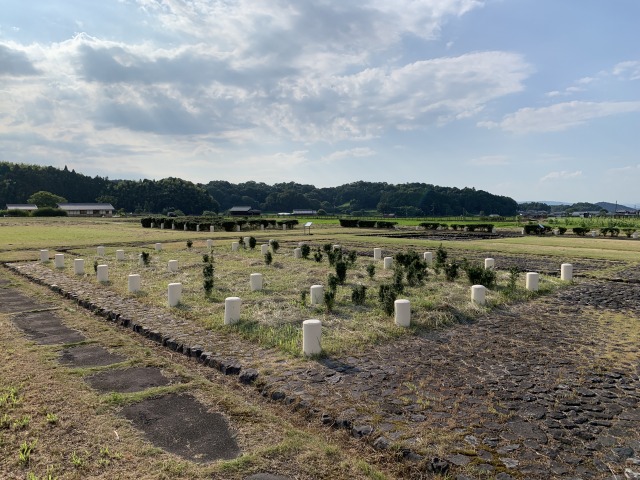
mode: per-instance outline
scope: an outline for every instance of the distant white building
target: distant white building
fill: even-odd
[[[17,210],[31,212],[38,209],[37,205],[33,204],[6,204],[6,210]]]
[[[58,208],[66,211],[68,216],[93,217],[112,217],[115,209],[110,203],[58,203]]]

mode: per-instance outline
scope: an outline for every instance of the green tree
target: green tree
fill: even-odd
[[[39,208],[48,207],[53,208],[57,208],[57,203],[66,203],[67,201],[64,197],[45,191],[38,191],[30,196],[27,201],[28,203],[37,205]]]

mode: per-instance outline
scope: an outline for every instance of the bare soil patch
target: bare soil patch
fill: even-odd
[[[81,345],[71,348],[64,349],[60,354],[60,363],[67,365],[71,365],[75,367],[95,367],[111,365],[125,361],[126,357],[109,351],[100,345],[90,344],[92,345]]]
[[[149,388],[157,387],[172,384],[171,380],[163,375],[159,368],[151,367],[134,367],[125,369],[113,369],[101,372],[85,377],[85,381],[93,388],[104,393],[108,392],[129,393],[144,391]]]
[[[78,342],[86,340],[86,337],[80,333],[65,326],[60,319],[54,312],[48,311],[44,312],[23,313],[13,317],[14,323],[28,335],[33,340],[37,343],[44,345],[62,344]]]
[[[240,450],[230,430],[227,422],[221,414],[216,412],[210,412],[199,402],[190,395],[169,394],[158,398],[149,399],[123,408],[121,414],[144,432],[146,437],[155,445],[195,462],[208,462],[220,459],[231,459],[236,457],[240,454]]]

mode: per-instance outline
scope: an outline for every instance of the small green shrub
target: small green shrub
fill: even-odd
[[[327,280],[328,289],[335,292],[336,291],[339,284],[339,280],[338,277],[332,274],[329,274]]]
[[[448,256],[448,252],[443,248],[442,244],[440,244],[435,253],[436,253],[435,264],[436,269],[443,268],[445,265]]]
[[[213,256],[203,255],[204,266],[203,267],[203,288],[206,296],[209,297],[213,291],[214,285],[214,273]]]
[[[347,270],[348,268],[347,263],[342,260],[341,260],[337,262],[336,261],[335,267],[336,275],[338,279],[339,284],[343,285],[344,284],[346,280]]]
[[[193,245],[193,241],[190,239],[186,241],[186,245],[189,250],[191,249]]]
[[[252,236],[250,236],[249,239],[249,247],[251,250],[255,249],[257,242],[256,238]]]
[[[366,266],[366,270],[368,275],[370,279],[373,279],[375,274],[376,269],[375,265],[371,263]]]
[[[335,290],[330,289],[324,292],[324,302],[327,312],[332,312],[334,308],[335,304]]]
[[[304,243],[301,247],[301,252],[302,258],[307,259],[308,259],[309,256],[311,251],[311,247],[308,244]]]
[[[97,274],[98,262],[97,260],[94,260],[93,266],[94,272],[95,273]]]
[[[496,280],[496,274],[495,270],[491,269],[485,269],[482,265],[475,263],[466,263],[463,267],[469,281],[473,285],[482,285],[488,288],[494,287]]]
[[[148,266],[150,263],[150,254],[147,252],[142,252],[141,254],[141,258],[144,266]],[[97,270],[97,261],[95,266],[96,272]]]
[[[459,274],[460,264],[454,261],[444,265],[443,270],[444,268],[445,277],[447,281],[454,281],[458,278]]]
[[[578,236],[585,236],[588,231],[589,233],[590,229],[589,228],[581,227],[576,227],[572,228],[573,233]]]
[[[269,243],[271,243],[271,247],[274,253],[276,253],[278,250],[280,246],[278,241],[277,240],[273,240]]]
[[[516,267],[510,267],[508,271],[508,275],[506,289],[507,293],[511,294],[515,292],[517,288],[518,280],[519,282],[520,270]]]
[[[352,292],[351,296],[352,300],[355,305],[364,305],[366,298],[366,285],[354,285],[352,288]]]
[[[264,256],[265,264],[267,265],[271,265],[273,260],[273,256],[271,252],[267,252]]]
[[[318,249],[314,254],[314,260],[319,263],[322,261],[323,257],[323,255],[320,249],[318,247]]]
[[[379,286],[378,297],[379,301],[383,310],[387,316],[390,316],[394,313],[395,307],[394,303],[397,298],[397,294],[395,289],[393,285],[389,284],[382,284]]]

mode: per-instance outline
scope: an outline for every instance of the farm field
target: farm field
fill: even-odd
[[[310,449],[283,448],[275,467],[293,478],[418,478],[422,475],[465,475],[469,478],[534,478],[569,477],[583,471],[595,478],[608,478],[598,465],[623,474],[627,457],[611,458],[611,448],[640,450],[640,437],[629,425],[640,397],[638,376],[640,331],[637,289],[640,282],[640,241],[625,238],[537,237],[511,235],[475,240],[417,232],[415,226],[402,227],[383,237],[373,229],[346,229],[333,225],[316,225],[308,236],[299,227],[291,231],[197,232],[145,229],[133,221],[56,219],[50,224],[40,219],[5,219],[0,232],[0,260],[13,263],[21,274],[90,300],[102,310],[117,311],[187,346],[199,345],[259,373],[254,386],[239,390],[230,377],[206,374],[208,390],[222,389],[217,395],[239,395],[243,402],[266,396],[276,402],[252,404],[265,426],[283,410],[291,423],[278,425],[283,439],[294,431],[313,439]],[[373,247],[382,248],[383,257],[426,252],[446,252],[445,264],[460,264],[457,278],[447,278],[445,266],[430,265],[422,282],[408,279],[404,268],[400,297],[411,300],[411,328],[397,327],[379,299],[380,286],[397,284],[397,270],[383,268],[382,261],[373,259]],[[254,460],[229,464],[217,462],[204,467],[176,459],[181,467],[163,469],[164,478],[195,478],[226,473],[218,478],[241,478],[269,464],[270,450],[261,447],[250,426],[245,426]],[[333,301],[310,305],[309,286],[321,283],[328,291],[328,277],[337,273],[327,258],[337,244],[347,260],[351,251],[356,259],[348,265],[344,284],[337,286]],[[470,301],[470,285],[463,265],[481,265],[487,256],[496,259],[496,280],[487,292],[487,306],[478,306]],[[301,356],[301,322],[312,317],[323,321],[322,355],[309,359]],[[307,455],[318,460],[313,468],[330,473],[334,458],[340,458],[346,476],[313,476],[304,466],[284,470],[282,464]],[[241,321],[234,325],[223,325],[225,297],[242,297]],[[18,368],[12,385],[30,383],[20,370],[23,355],[5,355],[6,371]],[[65,268],[36,262],[42,248],[65,254]],[[178,307],[167,307],[167,284],[181,282],[184,294]],[[208,296],[203,287],[203,255],[213,259],[213,288]],[[56,351],[29,346],[14,330],[11,337],[44,362]],[[524,288],[524,271],[540,272],[540,290],[532,293]],[[45,298],[52,296],[10,273],[11,283]],[[574,264],[575,283],[559,280],[560,263]],[[280,243],[268,265],[259,248],[271,239]],[[139,293],[128,293],[127,276],[140,273],[143,287]],[[102,284],[95,279],[94,264],[108,264],[109,282]],[[240,236],[255,237],[256,248],[230,249]],[[264,290],[250,291],[249,274],[262,273]],[[562,405],[575,396],[586,399],[568,416]],[[105,339],[116,326],[101,322],[91,327]],[[85,258],[85,275],[74,275],[73,258]],[[153,345],[153,357],[173,358],[172,350]],[[301,241],[311,246],[309,258],[294,258]],[[87,329],[91,315],[84,313],[70,322]],[[366,287],[363,303],[354,302],[353,293],[356,286]],[[334,452],[357,451],[357,463]],[[64,313],[75,318],[79,307],[63,306]],[[168,271],[168,260],[178,260],[178,272]],[[46,400],[30,393],[32,400],[45,409]],[[139,265],[139,254],[149,254],[149,265]],[[606,403],[606,392],[616,392],[616,401]],[[143,339],[129,332],[131,347]],[[183,373],[194,361],[180,359]],[[579,433],[583,450],[570,441]],[[115,261],[118,249],[125,251],[125,260]],[[97,256],[96,246],[105,245],[105,256]],[[159,466],[153,459],[145,475]],[[231,413],[228,401],[218,400]]]

